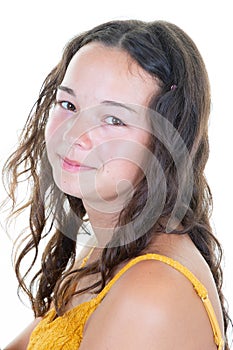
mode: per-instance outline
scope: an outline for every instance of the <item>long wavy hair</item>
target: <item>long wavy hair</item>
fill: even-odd
[[[208,264],[215,280],[223,311],[226,332],[230,319],[225,307],[222,291],[222,272],[221,268],[222,248],[212,232],[209,221],[212,205],[211,192],[204,175],[204,169],[209,155],[208,134],[208,121],[210,110],[210,91],[207,73],[199,51],[191,39],[176,25],[163,21],[145,22],[133,20],[107,22],[75,37],[66,45],[61,60],[45,79],[37,101],[28,118],[21,135],[18,148],[9,158],[4,166],[5,186],[12,201],[11,217],[29,208],[29,224],[27,232],[16,252],[15,269],[19,284],[19,290],[23,290],[29,297],[35,316],[43,316],[48,310],[53,300],[58,315],[62,315],[66,304],[75,293],[99,292],[112,277],[118,265],[141,254],[147,250],[154,236],[166,233],[168,219],[173,214],[179,193],[180,173],[178,173],[176,163],[164,140],[155,136],[151,140],[151,148],[166,179],[166,193],[161,211],[161,202],[157,195],[161,190],[161,176],[157,176],[156,167],[148,171],[156,173],[149,188],[145,178],[139,183],[130,201],[121,212],[111,240],[105,247],[100,258],[94,262],[81,268],[74,268],[76,257],[76,239],[82,227],[86,212],[81,200],[61,192],[54,183],[51,168],[46,155],[44,131],[50,111],[55,101],[56,92],[64,77],[67,68],[72,58],[81,47],[91,42],[98,42],[108,47],[114,47],[123,50],[147,72],[160,82],[160,92],[154,95],[148,106],[152,112],[162,115],[177,132],[184,143],[192,163],[192,189],[188,205],[184,203],[181,195],[179,209],[186,207],[181,220],[182,230],[174,228],[168,232],[175,234],[188,234]],[[100,280],[87,288],[75,292],[75,287],[78,281],[85,276],[100,273]],[[30,189],[30,196],[23,204],[19,205],[16,196],[18,184],[23,181],[27,182]],[[28,278],[39,255],[39,247],[42,239],[49,238],[42,256],[41,266],[28,283]],[[21,266],[29,251],[32,256],[32,262],[28,269],[22,273]],[[157,219],[145,227],[145,219],[151,217]],[[153,203],[145,213],[147,200]],[[186,175],[183,188],[188,184]],[[166,139],[167,143],[175,141]]]

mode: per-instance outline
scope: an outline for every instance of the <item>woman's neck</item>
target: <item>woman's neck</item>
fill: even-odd
[[[91,226],[96,238],[97,242],[97,246],[100,248],[104,248],[109,241],[111,240],[114,230],[115,227],[118,221],[119,215],[119,213],[103,213],[91,208],[83,203],[85,207]]]

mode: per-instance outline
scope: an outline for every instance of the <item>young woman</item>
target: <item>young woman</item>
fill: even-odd
[[[46,78],[34,109],[27,120],[18,148],[9,159],[4,169],[13,205],[12,215],[30,207],[28,234],[18,249],[15,267],[20,286],[29,297],[36,319],[20,336],[7,346],[6,350],[21,349],[75,349],[86,350],[121,349],[200,350],[229,349],[226,336],[229,319],[222,294],[221,247],[211,230],[209,219],[211,204],[211,193],[204,176],[204,170],[208,155],[208,120],[210,108],[209,82],[203,61],[194,43],[180,28],[170,23],[159,21],[146,23],[134,20],[105,23],[72,39],[66,46],[62,59]],[[86,222],[90,223],[96,242],[83,261],[76,257],[76,246],[88,232]],[[31,189],[30,197],[19,209],[16,199],[16,191],[20,181],[27,181]],[[50,238],[42,254],[41,267],[27,283],[38,255],[43,238]],[[28,252],[33,253],[31,266],[22,273],[21,266]]]

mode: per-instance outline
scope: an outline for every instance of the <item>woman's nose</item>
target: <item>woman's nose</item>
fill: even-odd
[[[86,116],[79,115],[78,117],[74,117],[74,119],[69,121],[67,124],[63,134],[63,140],[70,146],[74,146],[87,150],[91,149],[93,145],[93,139],[92,135],[93,125],[84,118]]]

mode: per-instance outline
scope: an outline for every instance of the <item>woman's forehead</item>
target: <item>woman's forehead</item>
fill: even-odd
[[[138,105],[146,106],[150,98],[159,90],[159,86],[155,79],[146,71],[124,51],[118,48],[111,48],[95,42],[83,46],[73,57],[68,67],[64,78],[62,84],[74,90],[79,95],[92,97],[98,100],[102,99],[107,100],[116,100],[120,102],[130,103]]]

